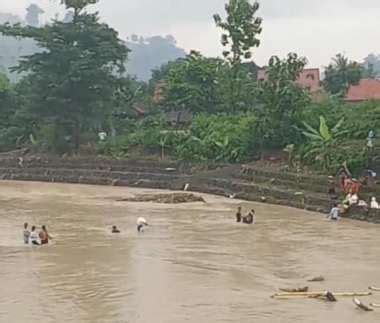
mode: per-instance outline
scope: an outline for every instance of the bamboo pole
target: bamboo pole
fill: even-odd
[[[307,297],[305,298],[312,297],[318,297],[325,296],[327,292],[325,291],[319,291],[315,292],[305,292],[285,293],[277,293],[273,295],[272,294],[272,298],[285,298],[296,297],[294,298],[301,297]],[[369,296],[373,294],[370,292],[333,292],[331,293],[335,296],[347,297],[364,296]]]

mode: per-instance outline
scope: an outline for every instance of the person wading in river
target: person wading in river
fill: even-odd
[[[30,232],[28,229],[28,223],[24,223],[24,229],[23,234],[24,242],[25,244],[29,244]]]
[[[145,218],[141,217],[140,216],[137,220],[137,230],[138,232],[142,232],[144,227],[149,225],[148,224],[148,223]]]
[[[248,224],[254,224],[255,222],[255,210],[253,209],[244,217],[243,218],[243,223]]]
[[[41,243],[41,245],[47,244],[49,243],[49,239],[51,239],[51,237],[48,233],[47,229],[45,225],[43,225],[40,232],[39,231],[39,236]]]
[[[238,210],[236,214],[236,222],[240,223],[242,220],[242,207],[240,206],[239,205]]]
[[[333,207],[327,217],[327,218],[332,220],[335,221],[339,220],[340,210],[337,203],[334,203]]]
[[[117,227],[115,224],[112,228],[112,233],[117,234],[122,232],[117,228]]]
[[[37,232],[36,231],[36,227],[34,226],[32,226],[30,234],[30,243],[34,245],[40,245],[39,236]]]

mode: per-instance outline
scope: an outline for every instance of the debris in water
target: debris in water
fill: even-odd
[[[326,297],[328,292],[324,291],[319,291],[315,292],[295,292],[291,293],[287,292],[281,293],[277,293],[271,296],[273,298],[283,299],[294,298],[315,298]],[[364,296],[369,296],[373,294],[370,292],[329,292],[335,296],[347,297]]]
[[[310,282],[320,282],[325,281],[325,278],[322,276],[318,276],[316,277],[315,277],[306,281]]]
[[[380,288],[374,286],[370,286],[369,289],[375,291],[380,291]]]
[[[373,311],[373,309],[369,307],[362,303],[359,299],[355,298],[354,297],[353,301],[356,306],[361,309],[365,311]]]
[[[151,202],[167,204],[178,204],[182,203],[201,202],[205,203],[206,202],[203,197],[188,193],[172,193],[170,194],[141,194],[130,198],[126,198],[117,200],[119,202]]]
[[[307,292],[309,289],[309,287],[307,286],[300,288],[280,288],[280,291],[291,293],[303,292]]]
[[[337,302],[337,300],[333,293],[332,293],[328,291],[327,291],[325,295],[326,299],[331,302]]]

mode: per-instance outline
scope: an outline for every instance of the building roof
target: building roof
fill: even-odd
[[[321,90],[320,79],[320,72],[318,68],[310,68],[308,69],[304,69],[300,74],[296,82],[297,84],[303,88],[310,90],[311,93],[319,92]],[[265,68],[258,70],[258,74],[257,77],[259,81],[266,81],[268,78],[266,68]]]
[[[345,101],[350,102],[359,102],[369,100],[380,100],[380,80],[374,79],[363,79],[356,85],[351,85],[348,91],[346,96]]]
[[[300,74],[297,80],[297,84],[304,88],[309,89],[311,93],[317,92],[321,90],[320,81],[320,72],[318,68],[314,68],[312,69],[304,69]]]

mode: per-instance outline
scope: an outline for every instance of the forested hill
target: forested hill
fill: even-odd
[[[156,69],[170,61],[174,61],[180,58],[185,57],[186,53],[184,49],[177,47],[176,41],[174,37],[170,35],[165,37],[159,36],[155,36],[146,38],[140,37],[136,35],[132,35],[127,41],[127,47],[133,51],[130,54],[129,61],[127,65],[127,70],[130,75],[136,76],[139,80],[147,81],[151,78],[152,70]]]
[[[173,36],[155,36],[144,38],[140,36],[133,35],[126,40],[127,46],[132,50],[127,65],[127,71],[132,76],[136,76],[139,80],[148,81],[151,76],[152,70],[157,68],[166,63],[177,59],[186,55],[185,51],[181,48],[177,47],[176,41]],[[20,78],[15,74],[10,74],[8,69],[16,65],[20,57],[31,54],[38,51],[39,49],[32,40],[23,39],[19,40],[15,38],[0,36],[0,72],[6,72],[12,81],[16,81]],[[24,23],[24,20],[17,16],[0,12],[0,25],[6,22],[15,23]]]

